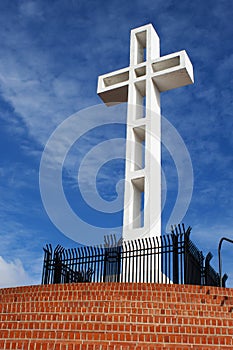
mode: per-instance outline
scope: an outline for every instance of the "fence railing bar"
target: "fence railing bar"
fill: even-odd
[[[128,260],[127,273],[128,271],[128,281],[130,281],[130,266],[129,262],[131,257],[130,254],[131,250],[130,252],[130,241],[128,241],[127,244],[129,248],[128,250],[128,254],[127,258],[130,258],[126,260]]]

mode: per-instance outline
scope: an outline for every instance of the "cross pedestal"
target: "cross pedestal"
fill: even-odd
[[[131,30],[130,49],[130,63],[129,67],[115,71],[111,73],[99,76],[97,93],[106,105],[111,105],[128,101],[127,122],[126,157],[124,207],[123,232],[123,239],[128,240],[161,235],[161,120],[160,93],[172,89],[193,83],[193,70],[192,65],[185,51],[183,51],[160,57],[160,40],[152,25],[148,24],[144,26]]]

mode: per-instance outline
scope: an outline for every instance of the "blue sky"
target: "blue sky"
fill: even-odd
[[[0,286],[40,283],[42,264],[43,247],[46,243],[61,244],[68,248],[78,244],[58,230],[48,216],[42,202],[39,185],[40,162],[46,142],[57,127],[71,115],[82,110],[76,126],[85,124],[91,113],[86,109],[102,103],[96,93],[98,76],[129,65],[129,30],[151,22],[161,38],[161,56],[186,49],[194,67],[195,85],[163,93],[162,98],[162,113],[177,130],[183,139],[191,157],[194,175],[194,184],[192,200],[183,222],[192,227],[192,239],[204,252],[213,251],[215,258],[213,262],[217,268],[217,245],[221,236],[233,237],[232,225],[233,217],[232,180],[233,160],[232,155],[233,141],[232,134],[233,120],[232,115],[233,99],[232,95],[233,35],[232,17],[233,13],[233,2],[229,0],[185,1],[161,0],[127,1],[119,0],[101,1],[65,0],[49,1],[2,0],[0,4],[0,136],[1,155],[0,168]],[[104,214],[90,208],[82,201],[77,183],[77,173],[82,159],[93,147],[96,151],[83,166],[84,174],[81,181],[89,199],[92,188],[88,180],[94,171],[96,157],[107,159],[97,171],[97,189],[102,198],[117,205],[122,202],[122,182],[124,171],[124,106],[119,113],[101,106],[93,111],[105,112],[110,121],[109,125],[89,131],[75,142],[65,160],[63,170],[64,192],[74,212],[82,218],[87,225],[105,228],[107,232],[121,232],[113,229],[122,224],[122,212]],[[166,176],[167,196],[163,217],[164,228],[177,196],[177,175],[173,162],[167,151],[163,148],[163,169]],[[233,285],[231,248],[226,243],[223,247],[224,256],[223,267],[229,275],[229,284]],[[103,142],[110,138],[121,139],[117,153],[112,149],[108,149]],[[78,231],[78,237],[85,237],[84,226],[69,228]],[[67,133],[67,139],[58,148],[60,153],[71,135]],[[59,217],[61,208],[54,203],[54,209]],[[95,148],[99,143],[103,143],[103,147]]]

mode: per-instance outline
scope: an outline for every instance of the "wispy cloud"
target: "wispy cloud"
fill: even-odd
[[[24,268],[22,261],[18,259],[12,261],[8,261],[4,260],[2,256],[0,256],[0,288],[13,287],[20,285],[26,285],[37,284],[39,283],[38,279],[34,278],[27,273]]]
[[[23,17],[36,18],[43,19],[43,12],[41,4],[35,1],[26,1],[24,0],[20,2],[19,7],[19,12],[22,16]]]

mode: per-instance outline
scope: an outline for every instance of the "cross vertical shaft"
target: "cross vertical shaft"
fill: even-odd
[[[151,24],[131,31],[129,79],[128,100],[127,125],[126,159],[125,182],[124,210],[123,233],[123,239],[133,239],[155,235],[160,235],[161,231],[161,198],[160,194],[161,190],[161,172],[160,168],[161,160],[160,127],[161,129],[160,114],[160,94],[156,86],[151,79],[151,63],[155,58],[159,56],[160,48],[159,39]]]

